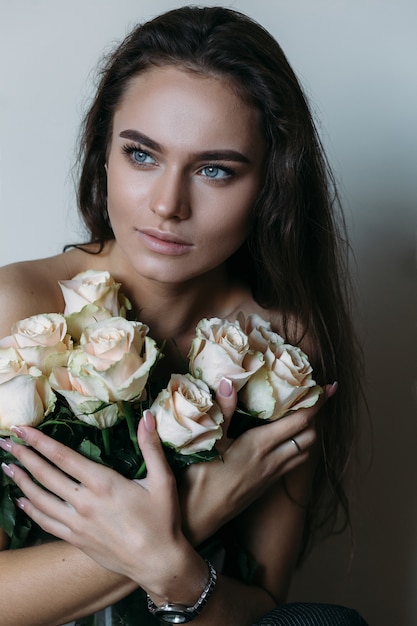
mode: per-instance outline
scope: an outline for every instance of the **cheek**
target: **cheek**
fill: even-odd
[[[246,239],[249,233],[251,221],[251,214],[249,210],[246,212],[240,212],[233,216],[229,215],[227,220],[224,220],[224,213],[216,219],[214,218],[212,222],[215,226],[212,237],[213,240],[224,247],[229,247],[235,251]]]
[[[118,175],[117,171],[112,170],[107,179],[107,195],[108,211],[110,219],[113,217],[117,218],[117,216],[126,214],[141,205],[141,195],[138,188],[138,185],[133,183],[129,177]]]
[[[199,248],[203,254],[201,258],[210,259],[213,266],[221,264],[231,257],[241,246],[247,238],[248,232],[248,228],[243,228],[240,223],[238,229],[235,224],[227,225],[218,220],[216,227],[208,234],[206,230],[206,236],[202,236]]]

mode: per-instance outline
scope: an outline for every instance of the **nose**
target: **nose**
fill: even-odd
[[[161,172],[155,181],[153,186],[150,207],[155,214],[165,219],[178,219],[183,220],[188,218],[190,214],[189,192],[186,177],[182,172],[172,169],[167,168],[165,171]]]

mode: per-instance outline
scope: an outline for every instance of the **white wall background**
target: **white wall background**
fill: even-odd
[[[352,557],[350,543],[338,536],[317,548],[296,578],[292,594],[293,599],[328,601],[356,606],[372,626],[415,626],[417,620],[417,413],[415,389],[417,385],[416,298],[417,170],[417,4],[412,0],[240,0],[226,4],[246,12],[266,26],[278,39],[310,95],[330,157],[341,185],[357,261],[358,319],[367,361],[367,390],[373,428],[374,457],[371,469],[362,475],[356,498],[354,516],[356,538]],[[0,264],[54,254],[66,243],[80,239],[70,174],[79,120],[89,94],[91,73],[103,51],[127,32],[133,24],[181,4],[181,0],[70,0],[0,0]],[[362,446],[367,450],[370,443],[367,435]]]

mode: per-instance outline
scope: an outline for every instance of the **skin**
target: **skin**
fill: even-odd
[[[190,467],[179,492],[163,454],[151,413],[139,423],[138,440],[148,468],[147,479],[133,482],[89,461],[31,428],[17,432],[33,449],[5,440],[1,442],[49,492],[36,485],[26,473],[13,464],[4,469],[26,493],[19,506],[60,542],[0,554],[1,586],[0,611],[9,626],[60,624],[108,605],[141,585],[158,605],[165,600],[191,605],[199,596],[207,578],[207,566],[194,548],[228,522],[260,566],[251,587],[221,574],[214,592],[195,624],[248,625],[279,603],[284,602],[299,548],[315,455],[315,417],[335,389],[328,387],[319,404],[249,432],[232,441],[225,437],[219,444],[224,460]],[[11,265],[0,270],[1,337],[8,334],[13,321],[44,311],[63,311],[64,304],[57,282],[87,269],[107,269],[116,278],[157,341],[169,338],[164,361],[168,370],[175,370],[178,356],[173,343],[186,356],[199,318],[212,316],[234,318],[239,311],[261,314],[280,332],[280,312],[260,309],[245,286],[234,281],[226,272],[224,261],[242,244],[250,227],[252,206],[262,183],[264,148],[258,112],[241,101],[224,81],[165,66],[135,77],[116,113],[106,166],[108,181],[108,212],[116,238],[97,256],[74,250],[51,258]],[[236,405],[236,392],[225,380],[216,396],[228,423]],[[284,473],[291,499],[281,484]],[[302,454],[289,440],[296,436]],[[53,468],[35,452],[51,460]]]

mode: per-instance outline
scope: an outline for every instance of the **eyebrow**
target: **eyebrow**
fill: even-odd
[[[223,150],[211,150],[199,152],[194,155],[203,160],[224,161],[232,161],[246,163],[250,163],[250,160],[245,155],[238,151],[229,149]],[[162,146],[160,144],[144,134],[136,130],[130,129],[120,132],[119,136],[122,138],[129,139],[158,152],[163,152]]]

